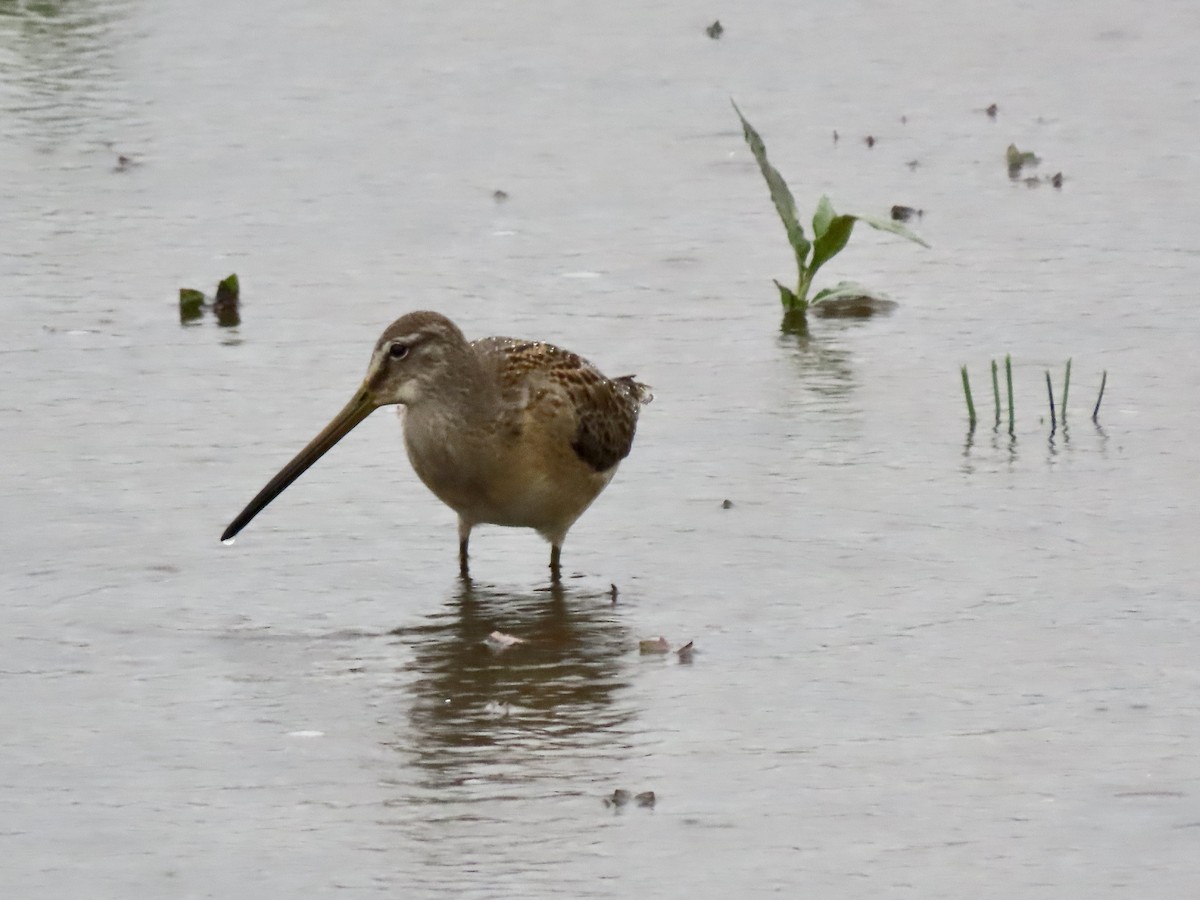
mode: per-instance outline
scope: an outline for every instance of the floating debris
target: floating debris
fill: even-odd
[[[610,583],[610,595],[611,601],[614,605],[617,602],[619,593],[618,589],[615,583]]]
[[[620,808],[628,804],[632,796],[630,791],[622,789],[615,789],[609,797],[604,798],[604,803],[606,807],[611,807]]]
[[[876,140],[874,136],[869,135],[864,138],[864,142],[868,148],[873,148],[876,142]]]
[[[1026,166],[1036,166],[1042,161],[1035,153],[1028,151],[1020,151],[1015,144],[1010,144],[1006,150],[1006,161],[1009,177],[1014,180],[1019,177],[1022,169]]]
[[[219,283],[215,297],[210,304],[202,291],[189,288],[180,288],[179,293],[180,323],[186,325],[194,323],[202,317],[205,308],[211,308],[221,327],[232,327],[240,324],[239,300],[239,282],[236,274],[231,274]]]
[[[200,291],[188,288],[180,288],[179,297],[180,321],[182,325],[194,322],[202,317],[205,300],[204,294]]]
[[[835,145],[839,142],[839,133],[835,128],[832,133],[832,138]]]
[[[913,159],[906,162],[905,164],[911,171],[915,171],[920,165],[920,161],[916,159]]]
[[[492,197],[497,203],[501,203],[507,201],[510,195],[505,191],[501,189],[498,189],[493,192]]]
[[[240,324],[239,300],[240,290],[237,274],[231,274],[219,283],[213,305],[213,311],[217,318],[220,327],[233,327]]]
[[[901,115],[899,120],[901,124],[907,124],[908,120],[906,115]]]
[[[639,651],[643,654],[665,654],[671,651],[670,645],[665,637],[660,636],[658,639],[645,639],[639,641]]]
[[[501,632],[497,630],[490,633],[482,642],[488,649],[494,653],[498,654],[520,644],[526,643],[526,640]]]
[[[639,641],[639,652],[644,655],[666,655],[672,652],[670,643],[664,636],[653,639],[647,639]],[[673,651],[684,662],[690,662],[694,649],[694,642],[690,640]]]
[[[717,40],[722,36],[724,29],[719,20],[716,20],[705,29],[707,35],[713,40]]]
[[[896,221],[906,222],[915,217],[919,218],[923,216],[923,210],[901,205],[893,205],[890,212],[891,218]]]
[[[635,795],[631,791],[619,788],[614,790],[612,794],[602,799],[604,804],[608,808],[620,809],[626,806],[632,801],[640,808],[654,808],[656,801],[655,791],[650,790],[641,792]]]
[[[724,499],[721,505],[721,509],[731,509],[734,505],[732,501],[728,499]]]
[[[994,119],[997,117],[998,109],[998,105],[995,103],[991,103],[985,110],[985,112],[989,118]]]
[[[1063,175],[1061,170],[1050,177],[1049,181],[1055,189],[1061,189],[1063,182]]]

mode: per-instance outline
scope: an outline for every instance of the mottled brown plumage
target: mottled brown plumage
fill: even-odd
[[[628,376],[611,380],[578,355],[546,343],[493,336],[469,343],[452,321],[434,312],[413,312],[391,324],[377,342],[364,384],[343,411],[260,492],[221,537],[230,539],[287,486],[373,410],[387,404],[402,404],[405,446],[417,476],[459,517],[460,569],[466,575],[468,538],[475,524],[491,524],[534,528],[552,544],[551,567],[557,578],[561,546],[568,530],[613,477],[619,463],[631,450],[640,406],[652,399],[649,389]]]

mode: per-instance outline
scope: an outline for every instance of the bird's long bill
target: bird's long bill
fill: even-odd
[[[275,498],[373,411],[378,406],[365,385],[317,436],[273,477],[226,529],[221,537],[222,541],[229,540],[239,533],[245,526]]]

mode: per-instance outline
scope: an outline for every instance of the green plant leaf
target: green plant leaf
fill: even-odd
[[[858,283],[847,281],[843,281],[832,287],[821,290],[811,299],[810,306],[825,302],[841,300],[847,300],[863,298],[871,300],[888,300],[885,296],[869,289]]]
[[[809,268],[811,273],[815,273],[823,264],[836,255],[846,246],[851,235],[856,220],[856,216],[843,214],[834,217],[828,222],[823,233],[814,241],[812,260]]]
[[[776,280],[774,282],[779,291],[781,302],[784,308],[785,312],[804,314],[808,304],[806,300],[787,287]]]
[[[822,237],[828,228],[831,221],[835,218],[836,214],[831,203],[826,195],[822,195],[819,201],[813,217],[813,223],[814,239],[818,239]]]
[[[931,247],[928,243],[901,223],[894,220],[863,215],[855,215],[854,218],[875,229],[889,232],[905,238],[927,248]]]
[[[238,300],[240,291],[238,276],[234,272],[218,283],[216,298],[216,302],[222,302],[231,299],[235,302]]]
[[[793,249],[799,266],[803,269],[811,245],[805,236],[804,231],[798,220],[794,198],[783,177],[768,161],[764,142],[757,132],[742,114],[736,103],[730,100],[743,126],[744,137],[751,150],[768,185],[770,196],[787,233],[789,243]]]

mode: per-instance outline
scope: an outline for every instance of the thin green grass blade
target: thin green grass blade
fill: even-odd
[[[976,413],[971,392],[968,373],[966,365],[961,366],[962,383],[967,405],[969,417],[969,427],[973,431],[976,425]]]
[[[1057,427],[1057,420],[1054,401],[1052,385],[1052,381],[1049,370],[1045,370],[1045,374],[1049,400],[1050,413],[1052,424],[1052,429],[1051,434],[1053,434]]]
[[[795,253],[799,267],[803,268],[811,246],[797,217],[795,200],[782,176],[768,161],[765,145],[759,134],[745,118],[735,102],[730,100],[742,124],[745,139],[751,150],[768,185],[770,196],[787,233],[789,242]]]
[[[1013,394],[1012,371],[1011,355],[1006,354],[1005,361],[1007,388],[1009,435],[1015,434],[1015,415]]]
[[[1067,406],[1069,390],[1072,360],[1069,358],[1066,363],[1064,381],[1064,386],[1062,395],[1060,415],[1065,427],[1067,416]]]
[[[1104,369],[1102,376],[1102,380],[1097,400],[1093,411],[1092,418],[1093,422],[1097,422],[1099,409],[1102,401],[1105,389],[1107,377],[1107,371]]]
[[[995,428],[999,428],[1001,420],[1001,405],[998,378],[998,366],[994,358],[991,362],[991,375],[994,399],[995,415]]]

